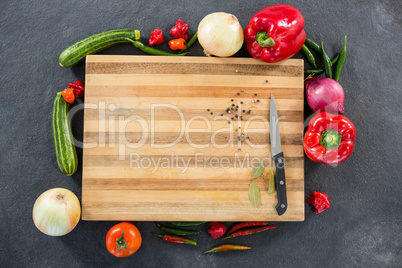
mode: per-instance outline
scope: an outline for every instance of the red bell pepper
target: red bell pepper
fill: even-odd
[[[336,115],[326,112],[322,112],[317,114],[310,120],[307,131],[304,137],[304,149],[306,154],[311,160],[328,165],[334,165],[339,164],[347,159],[352,154],[354,147],[354,141],[356,137],[356,130],[354,125],[347,117],[340,115]]]
[[[259,58],[266,62],[273,63],[289,58],[296,54],[302,47],[306,37],[305,31],[303,29],[305,22],[304,18],[299,10],[289,5],[281,4],[283,5],[277,5],[269,6],[257,12],[251,19],[249,24],[245,29],[244,35],[248,51],[255,58]]]
[[[159,45],[163,43],[164,42],[164,38],[163,35],[162,30],[160,30],[156,28],[154,31],[151,31],[151,36],[149,40],[149,45],[151,45],[151,46],[155,44],[155,45]]]

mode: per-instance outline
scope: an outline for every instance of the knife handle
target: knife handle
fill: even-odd
[[[278,200],[278,204],[276,205],[276,209],[278,213],[278,215],[280,215],[284,214],[287,209],[287,198],[286,189],[285,172],[285,168],[284,170],[285,165],[284,161],[283,152],[282,152],[272,157],[273,158],[275,163],[276,170],[276,174],[275,181],[277,193]]]

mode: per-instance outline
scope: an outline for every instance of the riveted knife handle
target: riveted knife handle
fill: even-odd
[[[273,157],[275,163],[276,171],[275,181],[278,199],[278,204],[276,205],[276,209],[278,213],[279,216],[283,214],[284,214],[287,209],[287,198],[286,189],[285,172],[285,168],[284,170],[285,164],[283,155],[283,151]]]

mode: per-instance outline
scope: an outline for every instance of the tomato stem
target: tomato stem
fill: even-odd
[[[116,241],[117,243],[116,250],[122,250],[127,249],[131,251],[131,249],[127,247],[127,243],[124,239],[124,227],[123,230],[121,238],[117,238]]]

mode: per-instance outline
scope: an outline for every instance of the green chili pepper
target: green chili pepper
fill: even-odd
[[[183,230],[175,228],[173,228],[165,226],[158,224],[157,225],[161,230],[170,234],[183,236],[188,235],[194,235],[200,233],[200,231]]]
[[[324,70],[323,68],[318,68],[316,69],[309,69],[304,71],[305,74],[315,74],[319,75],[320,74],[325,71]]]
[[[309,69],[304,71],[305,74],[317,74],[317,75],[322,73],[323,72],[324,72],[323,66],[322,68],[313,69]],[[339,58],[339,53],[331,62],[331,66],[334,66],[338,60]]]
[[[315,51],[321,54],[321,49],[319,45],[307,37],[306,38],[304,44]]]
[[[340,54],[339,54],[332,60],[331,61],[331,66],[334,66],[335,64],[338,60],[340,56]]]
[[[134,44],[133,45],[139,49],[144,52],[152,55],[169,56],[184,56],[189,53],[188,52],[180,53],[181,54],[172,53],[157,49],[152,47],[146,46],[141,42],[139,41],[135,41],[129,38],[127,38],[125,39],[129,41]]]
[[[179,226],[194,226],[201,225],[207,222],[205,222],[205,221],[203,222],[171,222],[172,225]]]
[[[332,76],[331,61],[329,57],[326,53],[323,46],[323,41],[321,41],[321,54],[324,65],[324,70],[327,78],[332,78]]]
[[[232,250],[247,250],[251,249],[251,247],[239,245],[229,244],[223,244],[204,252],[204,254],[209,253],[220,252]]]
[[[340,54],[339,60],[336,67],[334,75],[334,80],[338,81],[340,76],[341,71],[344,65],[346,58],[347,51],[346,48],[346,42],[347,36],[345,36],[344,40],[344,44]]]
[[[179,53],[181,53],[185,50],[191,47],[198,39],[198,31],[194,33],[194,34],[186,44],[186,48],[179,51]]]
[[[316,69],[317,68],[316,61],[314,56],[309,49],[304,43],[301,49],[301,50],[305,56],[307,60],[314,69]]]
[[[194,33],[194,34],[187,43],[187,48],[191,47],[198,39],[198,31]]]

